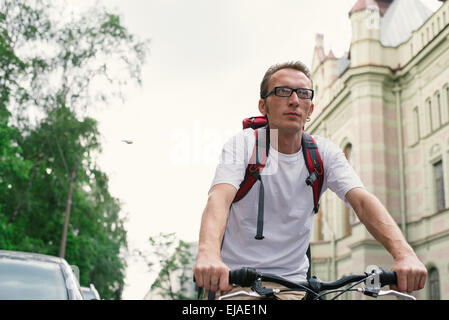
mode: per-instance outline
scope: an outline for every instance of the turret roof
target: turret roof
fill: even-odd
[[[383,16],[388,9],[390,5],[394,0],[358,0],[349,13],[350,16],[352,13],[368,9],[369,10],[375,10],[380,12],[381,16]]]
[[[419,0],[395,0],[390,7],[383,18],[381,20],[380,31],[381,41],[382,45],[395,47],[408,40],[411,36],[413,31],[418,29],[434,13]]]

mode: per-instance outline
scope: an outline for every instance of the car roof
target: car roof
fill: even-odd
[[[0,257],[5,257],[13,259],[28,260],[36,260],[52,262],[57,263],[63,263],[64,260],[62,258],[43,254],[27,252],[17,251],[4,250],[0,250]]]

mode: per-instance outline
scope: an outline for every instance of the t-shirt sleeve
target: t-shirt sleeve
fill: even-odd
[[[247,165],[249,161],[249,155],[248,151],[253,149],[255,141],[254,134],[252,129],[247,129],[240,132],[236,135],[230,138],[224,145],[219,159],[219,163],[216,168],[215,175],[211,185],[211,189],[215,184],[226,183],[233,185],[238,190],[241,182],[243,181]]]
[[[351,207],[345,196],[351,189],[359,187],[364,189],[364,186],[360,178],[355,171],[346,158],[342,150],[335,144],[329,141],[326,141],[325,155],[323,162],[325,173],[325,180],[327,183],[327,187],[332,191],[349,207]]]

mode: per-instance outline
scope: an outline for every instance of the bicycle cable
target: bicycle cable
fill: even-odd
[[[301,291],[313,294],[313,295],[317,296],[320,295],[308,287],[299,283],[293,282],[289,282],[292,283],[297,287],[292,287],[284,282],[282,283],[278,282],[278,277],[274,276],[270,274],[265,274],[262,278],[262,280],[270,282],[275,282],[283,285],[289,289],[282,289],[278,292],[293,291]]]
[[[345,289],[343,289],[341,293],[332,298],[331,300],[334,300],[346,292],[351,291],[349,290],[361,283],[367,280],[369,278],[374,276],[372,275],[368,275],[368,276],[361,280],[355,283],[349,287]],[[321,295],[317,298],[324,295],[328,293],[325,293]]]
[[[353,289],[347,288],[349,289],[336,289],[328,291],[319,295],[316,299],[318,299],[325,296],[329,294],[336,293],[345,293],[350,291],[351,292],[358,292],[358,290],[357,289]]]
[[[296,291],[305,292],[313,294],[316,296],[319,296],[319,294],[308,288],[304,286],[300,285],[297,285],[301,287],[299,288],[293,288],[283,289],[279,290],[279,292],[283,292]]]
[[[352,289],[352,288],[365,281],[369,278],[373,276],[374,275],[369,275],[364,278],[358,281],[352,285],[345,289],[338,289],[327,291],[321,294],[317,293],[310,289],[304,286],[297,284],[300,288],[294,288],[282,289],[278,292],[299,291],[305,291],[309,293],[311,293],[315,296],[312,300],[317,300],[322,297],[331,293],[340,292],[340,294],[336,295],[332,300],[334,300],[344,293],[351,291],[357,291],[356,289]]]

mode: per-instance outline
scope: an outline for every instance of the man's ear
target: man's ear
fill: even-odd
[[[308,117],[310,117],[312,115],[314,108],[314,104],[312,103],[310,108],[309,111]]]
[[[259,98],[259,105],[258,103],[259,110],[263,116],[266,116],[267,112],[266,103],[265,105],[265,100],[261,98],[260,100]]]

